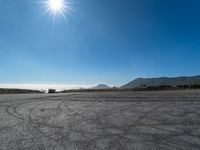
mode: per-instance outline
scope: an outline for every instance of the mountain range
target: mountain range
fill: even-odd
[[[185,85],[200,84],[200,75],[196,76],[188,77],[185,76],[179,77],[168,77],[152,78],[138,78],[122,86],[121,88],[125,89],[128,88],[134,88],[148,86],[158,86],[167,85],[172,86]]]

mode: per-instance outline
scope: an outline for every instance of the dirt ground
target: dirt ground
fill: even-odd
[[[187,91],[170,91],[148,92],[110,92],[63,94],[31,94],[3,95],[0,96],[0,150],[185,150],[200,150],[200,90],[189,90]]]

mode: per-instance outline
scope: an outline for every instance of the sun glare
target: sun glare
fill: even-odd
[[[63,9],[64,7],[64,1],[62,0],[48,0],[48,5],[49,9],[51,9],[53,11],[59,11]]]
[[[46,12],[50,12],[53,16],[54,18],[56,15],[60,15],[65,18],[65,13],[68,9],[69,11],[69,6],[67,2],[64,0],[46,0],[45,3],[44,3],[47,9]]]

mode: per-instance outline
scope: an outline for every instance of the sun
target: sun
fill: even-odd
[[[49,9],[51,9],[53,11],[59,11],[63,9],[65,7],[64,2],[63,0],[48,0],[48,5]]]
[[[65,18],[65,14],[68,9],[69,11],[69,4],[64,0],[46,0],[44,3],[46,8],[46,12],[49,12],[54,17],[58,15],[59,15]]]

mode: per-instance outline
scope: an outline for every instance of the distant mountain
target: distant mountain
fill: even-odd
[[[186,77],[182,76],[184,77],[177,77],[171,78],[167,77],[153,78],[138,78],[128,83],[121,87],[122,88],[132,88],[148,86],[156,86],[167,85],[174,86],[181,85],[185,85],[200,84],[200,75],[198,76]]]
[[[92,89],[106,89],[110,88],[108,85],[104,84],[100,84],[95,87]]]

